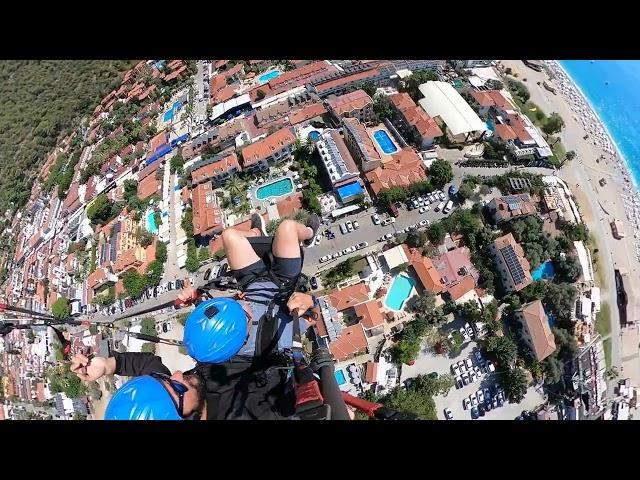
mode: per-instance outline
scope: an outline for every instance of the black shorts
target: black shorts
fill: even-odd
[[[272,272],[280,281],[293,281],[298,277],[302,269],[302,258],[281,258],[274,255],[273,258]],[[264,261],[261,259],[250,265],[241,269],[232,271],[235,278],[239,280],[248,274],[255,274],[260,275],[267,272],[267,267]],[[249,237],[248,239],[255,251],[257,255],[264,258],[265,253],[270,249],[273,237]]]

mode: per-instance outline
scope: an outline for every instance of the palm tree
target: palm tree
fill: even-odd
[[[241,196],[245,189],[245,185],[243,181],[236,175],[232,175],[229,179],[228,184],[229,191],[232,197]]]
[[[315,149],[315,142],[309,137],[306,142],[306,149],[309,154],[312,154]]]

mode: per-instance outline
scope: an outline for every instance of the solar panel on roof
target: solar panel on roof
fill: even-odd
[[[524,281],[525,277],[524,271],[514,250],[510,244],[500,249],[500,251],[511,274],[514,282],[516,284],[522,283]]]

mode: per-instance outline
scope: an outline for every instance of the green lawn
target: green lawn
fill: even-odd
[[[609,303],[603,302],[601,306],[601,312],[597,313],[596,320],[596,328],[599,334],[604,337],[610,334],[611,330],[611,316]]]
[[[607,368],[611,368],[612,361],[611,356],[611,339],[609,338],[603,342],[603,347],[605,356],[605,360]]]

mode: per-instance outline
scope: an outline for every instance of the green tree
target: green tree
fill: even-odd
[[[150,286],[157,286],[161,281],[164,274],[164,267],[163,263],[158,260],[153,260],[146,268],[145,272],[147,285]]]
[[[154,238],[152,234],[143,227],[138,227],[136,230],[136,239],[141,246],[145,248],[152,244]]]
[[[156,336],[157,332],[155,326],[155,321],[152,317],[146,317],[141,320],[141,333],[147,335]]]
[[[394,117],[395,112],[394,107],[391,101],[387,95],[383,95],[381,94],[374,100],[373,109],[375,113],[379,120],[390,119]]]
[[[167,260],[167,247],[165,243],[163,242],[157,241],[156,244],[156,254],[155,259],[164,264]]]
[[[139,273],[134,269],[129,269],[123,276],[123,283],[125,291],[127,295],[133,298],[139,298],[144,292],[148,285],[147,282],[147,278]]]
[[[418,375],[414,380],[412,388],[430,396],[441,395],[447,395],[451,388],[455,387],[455,378],[449,374],[438,375],[435,372],[428,375]]]
[[[407,197],[407,192],[405,189],[398,187],[392,187],[387,189],[383,189],[379,192],[377,197],[380,204],[386,208],[388,208],[391,204],[395,204],[397,202],[402,202],[406,201]]]
[[[496,336],[486,338],[485,346],[488,353],[502,366],[507,367],[514,364],[518,356],[518,352],[517,345],[510,339],[504,336],[500,337]]]
[[[51,309],[53,316],[59,319],[66,319],[70,316],[71,311],[68,299],[64,297],[60,297],[53,303]]]
[[[407,235],[406,243],[411,247],[421,247],[426,243],[427,239],[427,235],[425,231],[419,230],[421,231],[416,230],[410,231]]]
[[[199,267],[199,263],[196,246],[194,241],[190,240],[187,247],[187,256],[185,264],[185,268],[192,273],[197,271]]]
[[[106,224],[118,213],[113,202],[109,200],[105,194],[99,194],[87,209],[87,217],[93,224]]]
[[[181,175],[182,175],[183,171],[184,164],[184,160],[181,154],[182,153],[177,153],[171,158],[170,163],[170,173],[173,174],[177,173]]]
[[[388,408],[404,412],[410,412],[415,414],[424,420],[436,420],[437,418],[435,411],[435,403],[432,397],[414,389],[405,390],[397,388],[381,401]]]
[[[507,370],[504,374],[500,375],[500,382],[507,398],[511,400],[512,402],[517,403],[521,402],[526,394],[528,383],[526,373],[522,368],[517,367],[512,369]]]
[[[256,100],[259,100],[257,101],[264,99],[266,95],[264,91],[262,89],[258,89],[256,92]]]
[[[559,114],[554,112],[549,116],[544,124],[543,123],[542,129],[547,135],[551,135],[560,132],[564,126],[564,121]]]
[[[198,260],[201,262],[203,262],[209,259],[210,257],[209,249],[206,247],[204,247],[200,249],[198,253]]]
[[[420,351],[420,341],[415,339],[402,339],[390,348],[390,354],[395,364],[406,364],[410,363],[416,359]]]
[[[570,161],[574,159],[577,155],[575,151],[571,150],[566,152],[564,159],[562,159],[562,161],[561,165],[563,165],[566,161]]]
[[[448,161],[440,159],[434,161],[431,165],[429,169],[429,177],[432,184],[438,188],[442,188],[446,184],[453,180],[453,173],[451,165]]]
[[[419,90],[420,85],[429,81],[435,81],[439,80],[438,74],[430,70],[419,70],[412,73],[413,74],[403,81],[399,89],[401,92],[407,92],[416,103],[422,96]]]
[[[445,229],[441,222],[438,222],[431,225],[427,230],[427,236],[430,242],[435,245],[439,245],[443,243],[446,233]]]
[[[473,194],[474,189],[472,185],[470,183],[464,182],[463,182],[460,187],[458,191],[458,194],[464,199],[469,199]]]
[[[425,290],[422,295],[415,295],[409,299],[406,303],[406,310],[413,313],[423,313],[429,314],[433,312],[435,308],[435,295],[429,291]]]
[[[193,236],[193,213],[190,207],[184,210],[183,216],[181,220],[181,226],[185,232],[187,237],[192,238]]]
[[[376,91],[376,87],[373,81],[367,81],[362,83],[359,87],[364,91],[371,97],[375,96]]]
[[[156,343],[147,342],[143,344],[141,348],[141,352],[146,353],[156,353]]]

